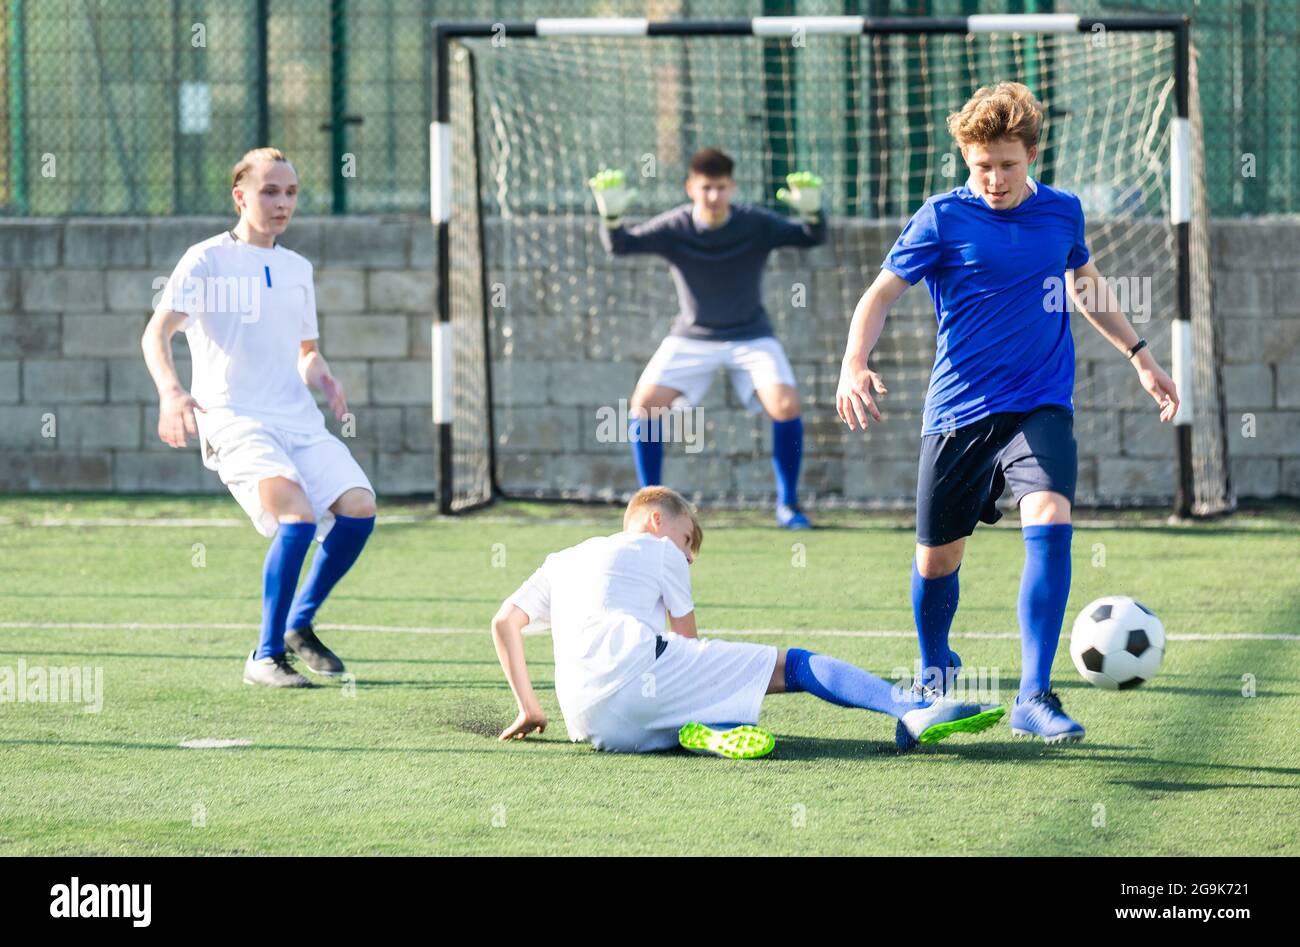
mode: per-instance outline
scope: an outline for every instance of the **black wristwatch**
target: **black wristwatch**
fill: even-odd
[[[1131,360],[1135,355],[1148,345],[1148,341],[1144,338],[1140,338],[1138,342],[1127,351],[1127,358]]]

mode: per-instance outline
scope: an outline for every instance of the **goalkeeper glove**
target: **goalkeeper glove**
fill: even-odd
[[[823,182],[819,176],[809,172],[797,172],[787,175],[788,189],[783,187],[777,191],[777,198],[791,206],[806,220],[811,223],[817,223],[821,212],[821,189]]]
[[[623,170],[604,169],[588,180],[594,195],[599,213],[608,227],[615,228],[621,225],[622,215],[631,204],[638,193],[636,189],[627,187]]]

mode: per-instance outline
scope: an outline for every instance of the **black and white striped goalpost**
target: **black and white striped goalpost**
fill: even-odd
[[[438,433],[440,510],[448,514],[478,503],[456,503],[452,428],[455,396],[451,304],[450,227],[454,188],[469,185],[452,179],[452,118],[449,95],[451,42],[459,38],[504,36],[516,40],[582,36],[607,37],[753,36],[774,39],[807,35],[966,34],[991,33],[1047,34],[1086,33],[1102,30],[1121,32],[1163,32],[1172,34],[1175,53],[1175,113],[1171,127],[1170,218],[1176,237],[1177,310],[1172,327],[1172,374],[1182,401],[1175,419],[1177,454],[1174,514],[1185,517],[1193,512],[1194,488],[1192,449],[1193,394],[1192,295],[1191,273],[1192,169],[1190,114],[1190,19],[1182,15],[1108,16],[1092,17],[1061,13],[923,17],[809,16],[763,17],[730,21],[653,21],[643,18],[541,18],[531,22],[435,22],[436,112],[430,127],[431,183],[431,217],[438,243],[438,292],[432,336],[432,419]],[[495,457],[490,458],[485,502],[502,494],[495,482]],[[488,424],[492,419],[489,387]]]

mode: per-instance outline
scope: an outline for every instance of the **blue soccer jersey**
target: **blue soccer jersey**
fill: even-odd
[[[1032,193],[1013,209],[994,210],[966,185],[928,199],[906,225],[881,266],[912,284],[924,278],[933,300],[938,323],[936,354],[925,405],[922,435],[945,433],[999,412],[1021,412],[1052,403],[1073,409],[1075,357],[1064,290],[1064,273],[1089,261],[1081,204],[1077,196],[1030,180]]]

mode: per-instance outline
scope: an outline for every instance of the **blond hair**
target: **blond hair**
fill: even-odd
[[[695,508],[677,492],[665,486],[649,486],[641,489],[631,498],[626,509],[624,519],[624,530],[628,528],[635,517],[641,512],[656,509],[666,516],[688,519],[693,527],[690,545],[692,555],[698,555],[702,542],[702,528]]]
[[[1043,106],[1026,86],[1017,82],[1003,82],[979,88],[958,112],[953,113],[947,117],[947,128],[960,147],[970,144],[984,144],[1005,139],[1020,140],[1027,150],[1035,146],[1038,142],[1044,115]]]
[[[289,163],[289,160],[281,150],[273,147],[261,147],[252,149],[246,152],[233,167],[231,189],[235,188],[256,163],[264,161]],[[237,202],[235,210],[239,210]]]

